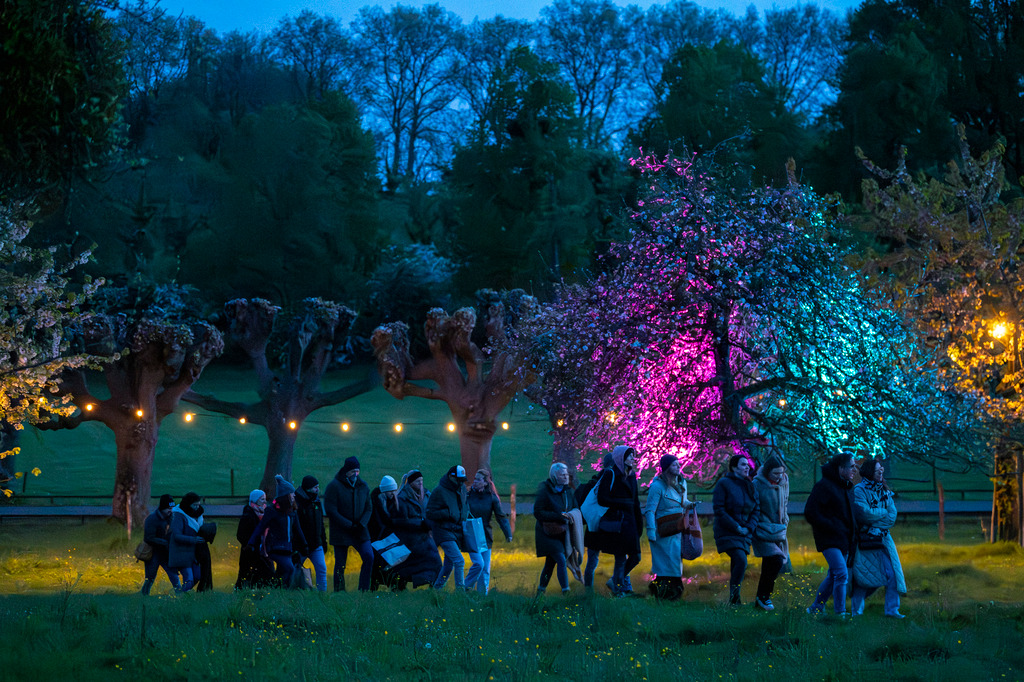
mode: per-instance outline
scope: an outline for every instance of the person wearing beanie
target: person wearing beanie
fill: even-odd
[[[479,468],[467,495],[471,515],[482,519],[488,550],[484,552],[470,552],[471,565],[466,576],[466,588],[472,590],[475,586],[477,591],[485,595],[489,592],[491,559],[491,548],[493,544],[492,517],[497,518],[498,523],[507,541],[512,542],[512,532],[508,517],[504,512],[489,470]]]
[[[241,546],[238,575],[235,585],[235,590],[260,589],[269,585],[273,579],[274,567],[255,547],[248,544],[250,538],[264,516],[267,505],[267,496],[261,489],[255,489],[249,495],[248,503],[243,507],[236,534],[236,538]]]
[[[752,544],[754,556],[763,558],[754,607],[767,611],[775,610],[771,600],[776,579],[789,559],[787,532],[789,521],[788,507],[789,481],[783,460],[772,454],[760,468],[753,482],[759,505],[759,516]]]
[[[247,546],[258,550],[262,556],[274,562],[275,568],[273,579],[280,587],[294,587],[293,579],[296,567],[293,561],[293,552],[303,556],[308,553],[307,541],[300,526],[296,512],[296,498],[294,486],[280,475],[275,475],[276,496],[248,540]]]
[[[372,512],[369,486],[359,477],[360,465],[356,456],[346,458],[341,468],[327,485],[324,496],[323,505],[329,520],[329,541],[335,552],[335,563],[333,575],[334,592],[345,591],[345,571],[349,548],[354,548],[359,555],[361,562],[358,587],[362,592],[370,589],[373,564],[373,554],[368,526]]]
[[[141,595],[148,595],[155,581],[159,569],[163,568],[174,590],[181,589],[177,573],[168,567],[171,512],[174,506],[173,496],[164,493],[160,499],[158,508],[148,515],[144,523],[144,541],[152,547],[152,557],[144,563],[144,582],[140,591]]]
[[[316,576],[316,587],[318,591],[327,592],[327,579],[325,555],[327,548],[327,539],[324,521],[324,508],[319,496],[319,481],[314,477],[308,474],[302,480],[300,489],[296,491],[295,496],[298,520],[303,533],[308,542],[308,552],[300,562],[300,567],[307,558],[313,566]]]
[[[181,574],[181,592],[187,592],[200,580],[201,570],[197,558],[197,545],[205,545],[205,541],[198,533],[204,521],[200,495],[194,492],[188,492],[181,499],[181,503],[171,509],[171,515],[168,566]]]
[[[382,489],[391,486],[392,479],[388,476],[383,478],[374,499],[375,513],[380,517],[381,533],[393,532],[411,553],[407,559],[390,570],[384,578],[396,592],[405,589],[406,583],[411,582],[413,587],[433,584],[442,569],[442,563],[438,553],[438,548],[431,535],[429,525],[426,519],[426,507],[430,494],[425,488],[422,473],[414,468],[404,476],[397,494]]]
[[[460,465],[455,465],[441,478],[438,485],[432,492],[426,505],[426,517],[435,541],[444,553],[444,559],[442,569],[434,583],[435,589],[442,589],[453,571],[456,590],[465,590],[464,559],[462,552],[464,541],[462,524],[468,517],[467,489],[464,483],[466,478],[465,469]]]
[[[678,601],[683,595],[682,570],[682,535],[684,515],[697,504],[688,500],[686,480],[680,476],[681,464],[678,458],[672,455],[665,455],[659,459],[659,473],[650,484],[645,509],[646,531],[650,544],[652,560],[652,572],[656,577],[649,585],[649,589],[657,598],[672,601]]]

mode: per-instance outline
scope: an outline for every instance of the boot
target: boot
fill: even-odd
[[[740,594],[740,586],[736,585],[734,586],[730,586],[730,590],[729,605],[742,605]]]
[[[154,581],[150,579],[145,579],[139,594],[144,596],[148,596],[153,585]]]

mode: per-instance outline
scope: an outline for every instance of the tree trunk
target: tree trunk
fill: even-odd
[[[1021,528],[1019,522],[1019,500],[1017,466],[1018,460],[1016,447],[999,450],[996,455],[995,464],[993,498],[993,510],[994,522],[992,535],[993,541],[1001,541],[1020,542]]]
[[[580,463],[580,456],[571,438],[556,426],[554,430],[553,453],[553,463],[558,462],[565,464],[567,466],[570,476],[570,485],[574,488],[579,485],[579,479],[577,470]]]
[[[270,420],[271,422],[266,427],[269,444],[264,473],[259,488],[264,491],[269,499],[273,499],[276,494],[275,474],[279,474],[288,481],[292,481],[292,464],[295,444],[299,429],[290,429],[286,423]]]
[[[5,422],[0,422],[0,452],[8,452],[19,446],[22,431],[15,428],[15,425]],[[10,482],[14,480],[16,471],[16,455],[11,454],[6,457],[0,459],[0,484],[6,485],[10,488]]]
[[[463,425],[459,425],[459,437],[461,464],[466,470],[468,480],[472,481],[478,469],[486,469],[491,470],[490,461],[490,452],[493,439],[493,432],[482,430],[470,430]]]
[[[148,510],[148,503],[151,496],[151,477],[159,427],[158,423],[153,417],[136,420],[125,420],[113,428],[117,452],[113,498],[112,503],[112,516],[129,526],[129,536],[132,529],[137,529],[141,532]]]

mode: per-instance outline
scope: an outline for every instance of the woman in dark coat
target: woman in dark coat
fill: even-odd
[[[583,583],[585,588],[592,591],[594,574],[599,563],[600,556],[599,535],[597,531],[591,532],[587,527],[584,536],[584,546],[586,550],[587,557],[583,575]],[[589,482],[582,484],[576,488],[574,495],[578,507],[582,508],[583,504],[590,492],[599,482],[603,471],[611,467],[613,462],[611,453],[607,453],[602,459],[601,472],[596,473]]]
[[[747,565],[747,558],[759,517],[758,498],[750,477],[750,463],[745,455],[734,455],[729,459],[729,472],[717,482],[713,492],[714,534],[717,551],[728,555],[730,559],[729,603],[735,605],[741,604],[740,590]]]
[[[831,458],[822,468],[822,478],[816,482],[805,504],[804,517],[812,527],[816,550],[821,552],[828,566],[828,573],[819,587],[814,603],[807,609],[808,613],[822,613],[829,598],[832,597],[834,610],[837,615],[846,616],[846,598],[848,579],[848,560],[855,546],[856,534],[853,488],[853,479],[857,473],[853,455],[848,453],[841,453]]]
[[[643,518],[639,503],[636,466],[636,451],[629,446],[617,446],[612,453],[612,466],[602,472],[598,486],[597,503],[609,509],[602,518],[598,532],[597,547],[603,552],[614,554],[615,562],[612,577],[607,584],[612,593],[618,596],[633,594],[629,573],[641,561],[640,538]]]
[[[295,567],[292,558],[293,551],[305,556],[307,544],[297,517],[294,490],[294,486],[277,474],[276,479],[276,496],[246,544],[259,548],[261,555],[272,560],[275,564],[274,580],[284,587],[291,587]]]
[[[272,579],[274,571],[273,566],[260,553],[256,547],[249,545],[249,540],[264,515],[267,504],[266,494],[261,490],[257,489],[250,492],[248,504],[243,508],[236,534],[236,538],[241,546],[238,577],[235,584],[235,590],[258,589],[266,587]]]
[[[319,496],[319,482],[315,477],[308,475],[303,478],[300,488],[296,490],[295,496],[297,517],[304,536],[308,542],[307,553],[299,562],[299,567],[304,564],[305,559],[309,559],[315,571],[316,577],[316,589],[321,592],[327,592],[326,555],[328,545],[324,519],[324,508]]]
[[[203,524],[203,509],[200,496],[194,492],[188,492],[182,498],[180,504],[172,509],[168,566],[181,574],[181,592],[187,592],[200,580],[200,568],[196,560],[196,549],[198,545],[205,544],[205,540],[198,533]]]
[[[471,589],[476,588],[480,593],[487,594],[490,582],[491,550],[493,543],[492,518],[497,518],[498,523],[507,541],[511,543],[512,533],[508,518],[501,507],[501,503],[489,471],[481,468],[476,474],[473,483],[468,492],[467,497],[471,515],[481,519],[483,524],[488,550],[480,553],[470,551],[471,565],[466,576],[466,588]]]
[[[430,528],[425,515],[430,493],[425,488],[424,481],[421,471],[413,469],[404,476],[402,485],[393,502],[388,500],[387,511],[393,531],[411,553],[409,557],[396,568],[394,572],[402,582],[411,581],[414,588],[423,585],[432,584],[441,571],[442,565],[436,544],[430,535]]]
[[[169,553],[170,525],[174,504],[172,496],[168,494],[163,494],[160,499],[158,507],[146,519],[144,523],[144,541],[152,547],[152,556],[145,564],[144,583],[140,592],[143,596],[149,594],[157,575],[158,569],[162,567],[170,580],[173,589],[180,590],[180,585],[177,573],[168,567]]]
[[[550,581],[553,572],[557,570],[557,578],[563,594],[569,594],[566,549],[566,536],[568,529],[567,512],[578,507],[572,490],[569,486],[569,474],[566,464],[556,463],[551,466],[548,479],[541,484],[538,490],[534,506],[534,515],[537,521],[535,536],[537,556],[545,558],[545,563],[541,573],[538,588],[538,594],[544,593]]]

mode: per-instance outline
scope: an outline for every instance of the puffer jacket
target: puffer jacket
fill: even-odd
[[[750,480],[730,472],[718,481],[714,489],[712,498],[714,515],[713,531],[717,550],[721,553],[736,549],[749,552],[759,516],[759,505],[753,484]]]

